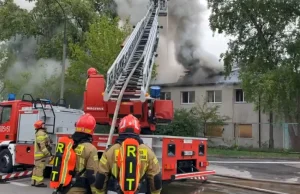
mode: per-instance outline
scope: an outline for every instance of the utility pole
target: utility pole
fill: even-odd
[[[67,17],[64,9],[61,5],[58,0],[54,0],[57,2],[61,9],[63,13],[64,17],[64,30],[63,45],[63,49],[62,66],[61,78],[60,89],[60,98],[59,102],[64,99],[64,89],[65,75],[66,59],[67,40],[66,34],[67,28]]]
[[[63,51],[62,66],[61,81],[60,98],[61,100],[64,99],[64,88],[65,76],[66,60],[66,53],[67,45],[66,30],[66,26],[67,24],[66,19],[65,17],[64,26],[64,34]]]

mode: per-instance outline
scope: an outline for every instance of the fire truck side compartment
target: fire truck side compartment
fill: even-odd
[[[185,173],[189,173],[201,171],[206,171],[207,160],[206,155],[199,151],[200,147],[202,152],[204,148],[206,154],[207,144],[207,138],[201,138],[179,137],[174,137],[164,136],[162,144],[162,153],[163,157],[162,164],[162,170],[163,180],[167,180],[171,179],[172,175]]]
[[[33,125],[35,121],[40,119],[43,120],[46,115],[46,122],[45,122],[48,134],[50,138],[53,142],[52,146],[51,144],[53,155],[54,153],[57,140],[58,140],[57,133],[70,134],[74,133],[74,125],[77,120],[83,113],[83,111],[74,109],[68,109],[64,107],[54,106],[53,105],[53,109],[55,114],[55,129],[53,130],[54,115],[52,113],[51,109],[46,107],[43,111],[39,105],[37,110],[31,107],[26,107],[26,110],[21,110],[19,115],[18,136],[17,135],[16,154],[15,165],[21,164],[30,165],[34,165],[34,151],[35,131]]]

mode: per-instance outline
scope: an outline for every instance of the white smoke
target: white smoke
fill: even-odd
[[[35,6],[36,1],[35,0],[31,1],[25,0],[14,0],[14,3],[19,6],[21,7],[19,8],[25,9],[29,11],[31,11]]]
[[[37,48],[37,43],[36,39],[32,38],[25,39],[21,39],[18,35],[17,38],[9,41],[8,43],[12,48],[15,44],[18,49],[17,55],[17,59],[14,64],[9,67],[5,75],[5,79],[10,81],[14,84],[21,85],[21,89],[18,91],[18,95],[23,95],[21,94],[28,93],[41,95],[45,95],[48,97],[53,97],[53,90],[57,90],[57,85],[53,85],[54,81],[56,84],[60,77],[62,68],[61,67],[61,62],[51,59],[35,59],[35,52]],[[47,84],[48,80],[52,80],[51,85]],[[66,66],[69,67],[69,60],[66,61]],[[46,85],[48,88],[41,88]]]
[[[138,23],[145,15],[147,12],[148,7],[150,0],[114,0],[117,5],[117,12],[120,18],[124,21],[128,19],[129,19],[130,24],[134,25]]]
[[[159,42],[157,50],[158,54],[157,62],[158,66],[157,71],[158,73],[155,81],[158,83],[173,83],[177,81],[183,74],[184,70],[184,67],[177,62],[176,58],[175,45],[173,40],[171,40],[171,41],[166,38],[168,37],[164,35],[160,35]]]

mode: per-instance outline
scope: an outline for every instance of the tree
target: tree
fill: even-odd
[[[68,70],[68,79],[76,84],[76,91],[80,93],[83,92],[86,79],[86,72],[89,67],[95,67],[99,73],[105,75],[109,68],[113,63],[121,50],[121,46],[125,39],[129,34],[130,30],[126,24],[124,28],[119,28],[118,23],[120,18],[111,19],[104,15],[91,24],[89,31],[84,34],[85,41],[83,45],[77,44],[72,44],[71,49],[73,54],[72,56],[73,60],[69,69]]]
[[[190,110],[181,108],[183,109],[176,109],[174,113],[174,119],[171,124],[159,126],[157,127],[156,134],[161,135],[190,136],[192,137],[197,136],[202,133],[203,129],[200,122],[197,119],[191,112]]]
[[[223,115],[219,115],[218,111],[220,107],[219,105],[212,105],[208,104],[207,100],[204,100],[202,103],[198,102],[196,102],[196,106],[191,109],[191,113],[196,117],[198,122],[202,123],[204,130],[203,129],[204,136],[206,136],[209,130],[214,130],[212,129],[216,126],[224,125],[226,121],[230,119],[230,117]]]
[[[1,84],[0,85],[1,85],[0,94],[1,95],[4,90],[5,87],[3,82],[4,80],[5,72],[7,68],[8,60],[9,56],[8,55],[9,53],[8,52],[7,45],[4,43],[0,43],[0,80]]]
[[[218,114],[219,106],[212,105],[210,106],[205,100],[201,103],[196,101],[196,106],[190,109],[191,110],[182,108],[180,109],[176,109],[174,113],[174,120],[169,125],[161,126],[157,127],[157,134],[165,135],[188,136],[206,136],[208,130],[211,130],[215,126],[224,125],[225,121],[226,121],[230,118],[226,116],[222,116]]]
[[[15,4],[13,0],[6,0],[0,8],[0,40],[7,40],[19,35],[23,38],[35,37],[38,41],[37,56],[39,58],[49,58],[62,59],[62,53],[63,27],[65,19],[67,20],[67,34],[69,43],[75,43],[82,42],[82,35],[89,30],[89,24],[99,17],[101,15],[114,15],[114,9],[109,7],[114,3],[110,3],[106,0],[89,1],[73,0],[64,0],[56,1],[42,0],[36,1],[35,6],[31,11],[24,10]],[[68,56],[72,56],[70,52]]]
[[[0,12],[0,42],[5,40],[8,44],[8,50],[9,60],[6,60],[5,65],[0,66],[1,72],[5,77],[6,92],[15,92],[20,93],[22,88],[27,88],[26,84],[30,84],[35,72],[31,70],[39,65],[35,63],[42,59],[50,59],[54,61],[60,61],[62,57],[63,27],[65,19],[67,19],[67,39],[70,46],[76,45],[80,47],[85,44],[85,35],[89,30],[90,24],[99,22],[99,17],[116,18],[116,12],[114,2],[106,0],[86,1],[76,0],[55,0],[51,1],[47,0],[43,0],[35,1],[35,7],[30,11],[21,8],[15,4],[13,0],[6,0],[1,1]],[[48,77],[47,80],[41,79],[38,84],[34,88],[30,88],[30,90],[46,89],[42,86],[52,86],[45,92],[50,93],[54,96],[59,87],[58,82],[59,74],[56,76]],[[18,68],[13,68],[20,63],[24,63],[21,71],[15,71]],[[68,49],[67,57],[76,56],[72,53],[73,49]],[[8,71],[14,71],[14,76],[7,76]],[[75,84],[67,82],[67,86]],[[106,23],[115,25],[115,20],[111,23]],[[66,96],[68,95],[69,91],[66,91]],[[100,47],[98,44],[93,47]],[[51,92],[50,88],[54,89]]]
[[[260,104],[260,106],[264,112],[270,112],[286,122],[295,122],[300,123],[300,90],[299,86],[300,82],[299,68],[300,60],[300,34],[299,27],[300,5],[297,0],[289,0],[281,1],[267,0],[263,1],[257,0],[237,0],[233,1],[225,0],[208,0],[208,5],[212,12],[210,19],[210,26],[214,32],[223,33],[235,37],[230,40],[228,50],[221,56],[224,60],[225,70],[229,73],[233,64],[238,63],[240,70],[240,78],[242,82],[242,87],[247,97],[247,101],[255,103],[256,107]],[[290,133],[293,137],[292,142],[294,147],[300,148],[300,140],[300,136],[296,137],[294,131],[290,129]],[[300,127],[298,127],[298,134],[300,134]],[[270,120],[274,119],[270,117]]]

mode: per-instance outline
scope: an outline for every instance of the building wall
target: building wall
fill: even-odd
[[[222,90],[222,102],[214,103],[209,103],[211,106],[218,105],[220,106],[219,110],[219,114],[228,116],[230,118],[225,126],[223,126],[223,132],[220,136],[216,137],[210,137],[210,143],[216,145],[228,146],[232,146],[237,145],[247,147],[259,147],[259,116],[258,111],[254,111],[254,106],[252,103],[242,102],[236,102],[236,89],[241,89],[240,86],[226,85],[215,85],[213,86],[205,86],[183,87],[163,87],[161,92],[171,92],[171,98],[174,104],[174,108],[185,108],[189,109],[196,105],[197,102],[201,104],[206,100],[207,95],[207,91],[218,90]],[[261,146],[267,147],[269,143],[269,115],[261,113],[261,120],[260,124],[261,130]],[[274,142],[276,148],[283,148],[283,134],[281,125],[274,125]],[[181,103],[181,91],[195,91],[195,103],[187,104]]]

